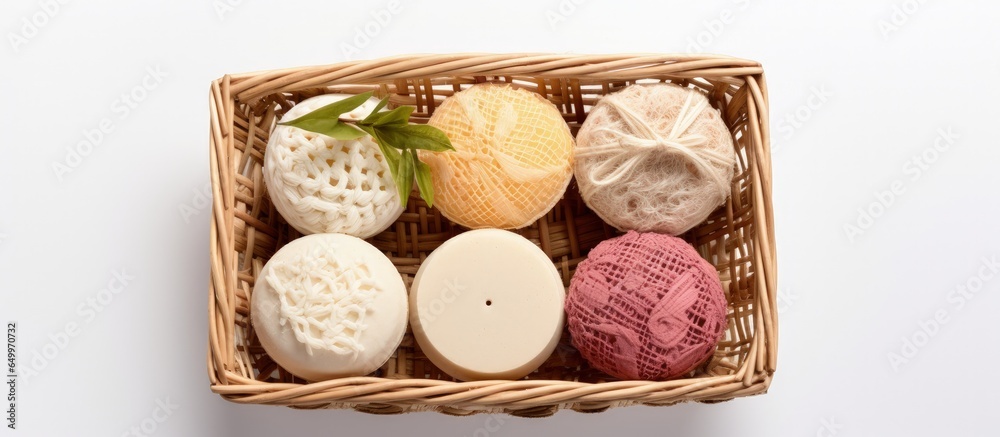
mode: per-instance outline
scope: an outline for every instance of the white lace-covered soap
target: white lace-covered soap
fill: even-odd
[[[466,232],[448,240],[430,254],[421,265],[412,283],[410,294],[410,320],[414,336],[424,354],[441,370],[458,379],[465,380],[519,379],[534,371],[550,356],[557,344],[563,329],[565,291],[561,278],[548,256],[530,241],[514,233],[493,229],[483,229]]]
[[[279,213],[292,226],[303,234],[322,233],[343,233],[363,238],[368,238],[384,230],[396,220],[403,210],[394,180],[377,144],[368,136],[355,140],[338,140],[294,127],[277,125],[271,134],[265,154],[263,169],[265,182],[271,199]],[[298,103],[281,118],[282,122],[291,121],[322,107],[351,96],[336,94],[330,94],[313,97]],[[362,119],[372,112],[379,100],[372,98],[351,112],[343,114],[343,118]]]
[[[401,277],[389,259],[372,245],[358,238],[342,234],[314,234],[294,240],[278,250],[266,264],[257,278],[251,299],[251,317],[254,329],[264,349],[274,361],[297,376],[313,381],[342,377],[367,375],[385,363],[399,345],[405,332],[408,314],[406,289]]]

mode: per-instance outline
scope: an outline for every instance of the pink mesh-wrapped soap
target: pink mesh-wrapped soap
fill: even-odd
[[[683,240],[669,235],[631,231],[626,234],[599,244],[578,267],[572,279],[565,306],[572,343],[592,366],[620,379],[663,380],[674,378],[692,371],[712,355],[726,328],[726,301],[719,278],[714,268]]]

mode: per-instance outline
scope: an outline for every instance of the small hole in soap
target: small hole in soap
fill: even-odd
[[[488,299],[487,301],[486,299],[486,304],[487,306],[491,306],[492,305],[492,301]]]

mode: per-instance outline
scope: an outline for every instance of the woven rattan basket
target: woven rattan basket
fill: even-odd
[[[590,413],[632,404],[667,405],[685,401],[713,402],[766,392],[775,369],[777,356],[776,267],[771,199],[771,175],[768,138],[767,94],[762,67],[757,62],[713,55],[621,55],[463,54],[455,55],[421,55],[225,76],[210,85],[210,160],[214,200],[210,237],[209,334],[208,366],[212,390],[233,403],[285,405],[300,408],[351,408],[372,414],[432,410],[458,415],[480,412],[503,412],[520,416],[547,416],[562,407]],[[713,358],[686,378],[663,382],[617,380],[586,365],[565,334],[555,352],[538,370],[523,380],[458,382],[434,367],[418,348],[409,332],[391,359],[373,375],[307,383],[274,364],[261,347],[249,322],[250,295],[261,267],[278,248],[300,235],[283,221],[270,202],[262,176],[263,153],[276,120],[298,101],[323,93],[375,91],[379,97],[390,96],[391,106],[414,105],[413,122],[424,122],[447,96],[479,82],[505,82],[539,93],[557,106],[575,133],[599,98],[630,84],[664,81],[703,90],[731,129],[738,159],[730,199],[706,221],[683,236],[718,269],[728,300],[728,329]],[[572,184],[562,202],[535,224],[518,232],[540,246],[551,258],[567,286],[575,268],[593,246],[616,233],[585,206]],[[461,230],[413,195],[405,212],[391,228],[369,240],[392,259],[407,285],[428,253]]]

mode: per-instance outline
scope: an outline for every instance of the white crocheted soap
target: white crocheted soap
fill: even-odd
[[[303,234],[322,233],[343,233],[363,238],[368,238],[384,230],[396,220],[403,210],[394,180],[377,144],[368,136],[355,140],[338,140],[294,127],[278,125],[271,134],[264,158],[264,179],[272,202],[288,223]],[[304,100],[292,108],[281,118],[282,122],[291,121],[317,109],[350,96],[337,94],[327,94]],[[341,116],[360,120],[372,112],[379,100],[372,98],[356,109]]]
[[[342,377],[367,375],[385,363],[399,345],[406,330],[408,315],[408,299],[404,283],[390,260],[372,245],[358,238],[342,234],[314,234],[291,241],[275,253],[258,275],[251,298],[251,318],[255,332],[265,350],[274,361],[297,376],[313,381]]]

